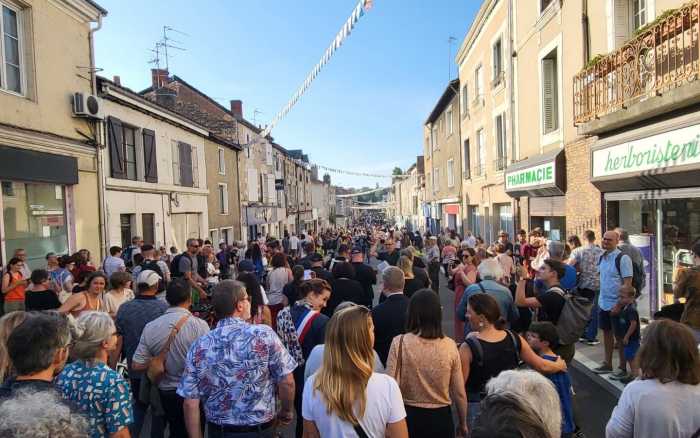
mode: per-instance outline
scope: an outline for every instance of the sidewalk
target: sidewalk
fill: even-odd
[[[604,348],[602,342],[598,345],[592,346],[578,342],[576,345],[576,353],[572,365],[574,367],[617,398],[619,398],[625,385],[618,381],[610,379],[610,374],[604,374],[602,375],[596,374],[591,370],[597,367],[603,362],[604,352]],[[614,363],[616,363],[617,351],[614,351]],[[602,332],[599,337],[602,338]]]

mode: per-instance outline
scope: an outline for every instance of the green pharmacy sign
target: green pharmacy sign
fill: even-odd
[[[555,182],[555,161],[535,166],[519,170],[506,174],[505,187],[507,191],[554,184]]]

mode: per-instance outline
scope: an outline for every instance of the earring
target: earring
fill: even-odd
[[[484,327],[484,323],[482,322],[479,323],[479,328],[483,328]]]

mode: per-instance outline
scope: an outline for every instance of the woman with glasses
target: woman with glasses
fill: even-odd
[[[387,362],[387,374],[395,378],[400,386],[406,410],[408,430],[411,438],[429,437],[455,437],[455,430],[451,410],[452,402],[456,403],[459,422],[456,436],[467,437],[466,408],[467,401],[463,384],[461,365],[457,346],[453,340],[442,333],[442,310],[438,296],[431,289],[422,289],[414,294],[409,302],[406,334],[395,337],[392,343]]]
[[[389,376],[373,372],[374,355],[373,351],[374,329],[370,311],[365,306],[355,306],[336,312],[328,325],[323,360],[320,370],[308,379],[304,392],[302,413],[304,421],[304,438],[331,438],[345,436],[407,438],[408,434],[405,418],[406,414],[400,390],[395,380]]]
[[[91,437],[107,437],[114,438],[129,437],[128,425],[133,422],[130,390],[126,381],[115,371],[106,365],[110,353],[117,348],[117,334],[115,324],[107,312],[90,312],[82,313],[77,320],[74,341],[69,352],[75,361],[64,368],[57,378],[55,383],[57,388],[64,398],[71,401],[88,417]]]
[[[461,252],[461,259],[458,264],[453,270],[455,290],[455,309],[457,309],[467,287],[475,283],[477,279],[477,262],[475,250],[471,248],[464,248]],[[460,335],[464,333],[464,328],[465,322],[460,320],[459,318],[455,318],[454,322],[455,328],[455,335]]]

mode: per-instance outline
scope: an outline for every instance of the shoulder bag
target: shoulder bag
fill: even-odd
[[[188,313],[182,317],[173,328],[163,348],[158,355],[151,359],[147,369],[147,378],[154,384],[158,384],[165,374],[165,362],[167,354],[168,353],[172,342],[175,338],[182,327],[190,316]]]

